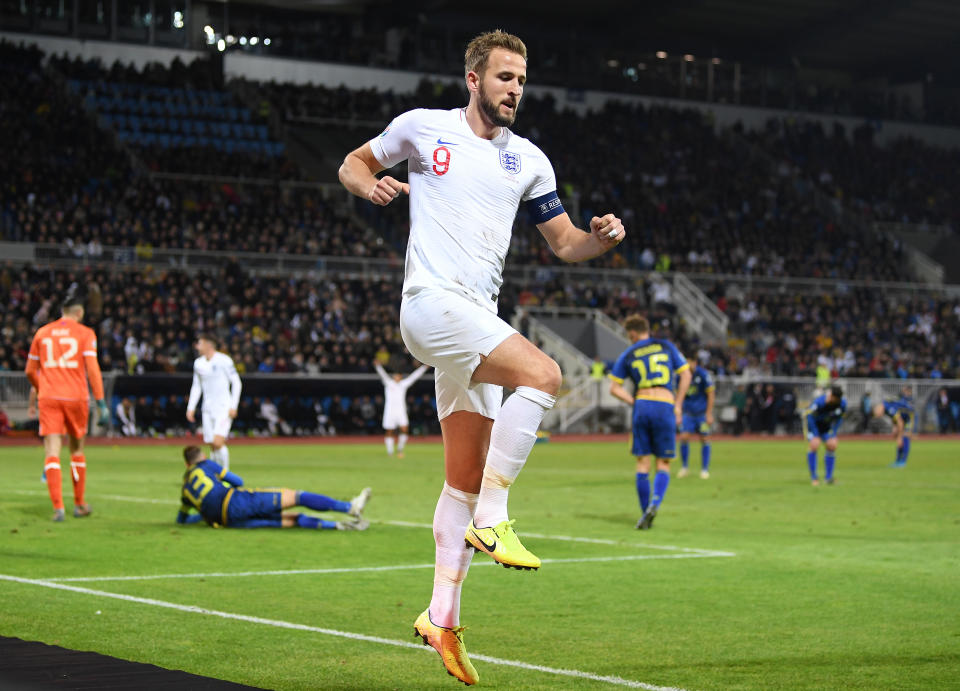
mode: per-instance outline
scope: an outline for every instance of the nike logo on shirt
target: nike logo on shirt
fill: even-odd
[[[457,145],[457,143],[451,142],[447,142],[442,140],[442,137],[438,137],[437,142],[435,142],[439,145]]]

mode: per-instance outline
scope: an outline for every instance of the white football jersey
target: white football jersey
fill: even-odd
[[[406,413],[406,394],[408,390],[429,368],[425,366],[421,366],[412,373],[399,381],[395,381],[378,363],[374,366],[384,386],[384,408],[387,413]]]
[[[241,382],[232,358],[221,352],[216,352],[209,360],[203,356],[196,358],[193,369],[193,380],[187,407],[188,411],[195,411],[202,392],[203,402],[202,410],[216,413],[238,408],[241,391]]]
[[[410,233],[406,257],[404,293],[416,287],[438,286],[465,294],[494,313],[502,281],[502,273],[519,204],[556,192],[555,175],[549,160],[537,146],[504,127],[496,138],[489,140],[476,136],[467,122],[465,109],[449,110],[416,109],[398,116],[381,135],[370,142],[374,156],[386,168],[408,159],[410,191]]]

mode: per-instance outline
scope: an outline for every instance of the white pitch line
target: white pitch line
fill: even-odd
[[[430,569],[434,569],[434,564],[416,564],[378,566],[259,571],[162,574],[123,576],[55,577],[41,579],[47,582],[90,582],[113,581],[136,581],[193,578],[218,578],[334,574]],[[707,558],[729,556],[724,554],[701,554],[638,555],[625,555],[600,557],[543,559],[542,564],[559,564],[674,559]],[[492,561],[484,561],[471,565],[472,568],[499,565]]]
[[[606,545],[625,547],[647,548],[673,551],[686,552],[711,556],[736,556],[734,552],[730,552],[666,545],[661,545],[645,543],[632,543],[609,539],[581,537],[532,533],[524,531],[523,536],[532,538]],[[427,528],[432,529],[433,525],[402,521],[377,521],[384,524],[402,527]]]
[[[524,532],[523,535],[531,538],[626,547],[645,548],[681,552],[711,557],[733,557],[737,554],[732,552],[666,545],[643,543],[632,543],[609,539],[554,535]],[[139,503],[147,503],[168,505],[172,507],[176,505],[175,500],[165,500],[117,495],[93,495],[98,498]],[[427,524],[404,521],[380,520],[374,520],[370,523],[396,526],[429,529],[433,528],[432,524]],[[28,495],[47,494],[41,490],[9,490],[13,493]]]
[[[90,589],[45,581],[0,574],[0,580],[113,599],[181,611],[285,629],[303,631],[354,640],[430,652],[429,648],[409,642],[282,621],[226,612],[159,600]],[[684,691],[676,687],[664,687],[626,679],[616,676],[594,674],[589,672],[551,667],[473,653],[470,658],[497,665],[513,667],[555,675],[578,678],[619,686],[644,689],[648,691]]]

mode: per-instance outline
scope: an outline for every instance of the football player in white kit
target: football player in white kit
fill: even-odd
[[[195,412],[202,393],[202,429],[204,442],[211,445],[211,459],[227,470],[229,469],[229,453],[226,443],[232,423],[237,414],[242,385],[233,361],[227,354],[217,351],[215,338],[209,334],[200,334],[196,340],[195,347],[199,355],[194,362],[192,383],[185,418],[190,422],[195,422]]]
[[[604,253],[625,239],[625,228],[613,213],[591,219],[589,233],[574,226],[558,198],[553,167],[538,146],[510,132],[526,81],[526,48],[519,38],[497,30],[476,36],[465,49],[465,78],[470,97],[467,107],[450,110],[412,110],[397,117],[382,134],[347,155],[338,175],[349,192],[383,206],[409,193],[410,225],[400,319],[403,342],[415,358],[436,368],[435,387],[444,446],[445,480],[433,521],[436,552],[434,587],[430,606],[415,620],[415,633],[438,651],[448,672],[469,685],[480,680],[465,650],[459,621],[460,593],[474,549],[488,554],[501,565],[523,569],[538,569],[541,561],[521,545],[507,512],[507,494],[532,449],[542,417],[553,405],[563,378],[557,363],[497,316],[497,300],[517,207],[524,202],[552,251],[565,262],[580,262]],[[376,173],[407,160],[410,184]],[[502,386],[515,392],[503,402]]]
[[[387,454],[392,456],[396,445],[397,458],[403,458],[405,445],[407,441],[409,422],[406,403],[406,394],[408,390],[430,367],[422,365],[405,378],[399,372],[389,376],[379,363],[375,362],[374,367],[384,386],[384,410],[382,424],[385,433],[384,440]]]

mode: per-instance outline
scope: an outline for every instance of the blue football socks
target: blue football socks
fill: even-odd
[[[833,478],[833,474],[835,463],[835,453],[833,452],[827,451],[824,456],[825,478],[828,482]]]
[[[655,476],[653,486],[653,495],[651,499],[651,504],[655,507],[659,507],[663,499],[668,486],[669,485],[670,477],[669,471],[662,470],[658,470]]]
[[[702,465],[702,471],[708,471],[709,469],[711,457],[711,445],[708,443],[703,443],[701,451]]]
[[[305,491],[299,491],[297,498],[297,504],[304,507],[319,511],[334,511],[344,513],[348,513],[350,509],[350,502],[339,501],[327,496]]]
[[[680,449],[682,466],[684,469],[688,468],[689,456],[689,443],[685,442],[680,443]]]
[[[910,449],[911,441],[911,437],[904,437],[902,441],[902,446],[899,450],[897,461],[904,464],[907,462]]]
[[[807,461],[810,474],[811,478],[815,480],[817,479],[817,451],[808,451],[807,456]]]
[[[650,497],[651,491],[648,473],[638,473],[636,475],[636,487],[640,505],[641,511],[645,512],[650,502]]]
[[[328,521],[298,513],[296,520],[297,525],[302,528],[315,529],[336,529],[336,523],[332,521]]]

